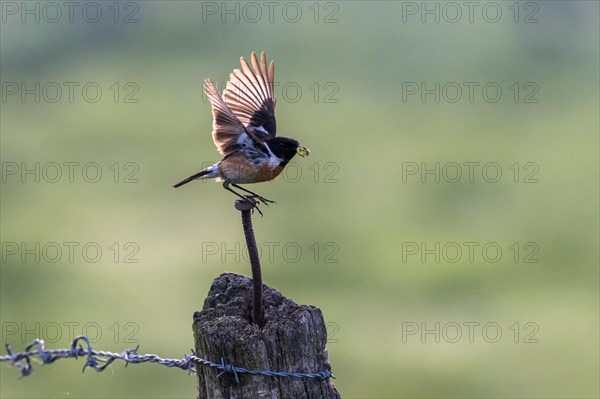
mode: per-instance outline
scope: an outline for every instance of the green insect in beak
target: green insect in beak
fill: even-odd
[[[301,146],[299,146],[296,151],[299,156],[306,157],[310,155],[310,151],[308,148]]]

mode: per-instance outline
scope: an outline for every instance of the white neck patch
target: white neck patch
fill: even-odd
[[[273,170],[279,166],[283,161],[273,154],[273,153],[266,142],[264,143],[263,143],[269,154],[269,165],[271,169],[272,170]]]

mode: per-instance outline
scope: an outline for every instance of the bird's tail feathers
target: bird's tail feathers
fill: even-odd
[[[207,179],[211,178],[216,177],[218,170],[218,165],[213,165],[195,174],[188,177],[174,185],[173,184],[173,188],[177,188],[194,180],[199,179]]]

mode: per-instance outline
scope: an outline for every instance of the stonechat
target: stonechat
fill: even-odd
[[[219,152],[223,156],[222,160],[186,178],[172,187],[176,188],[196,179],[214,179],[223,183],[223,187],[254,206],[259,211],[257,203],[269,204],[275,202],[239,185],[270,181],[276,178],[295,155],[308,156],[310,152],[295,139],[276,136],[276,124],[275,111],[276,99],[274,95],[274,64],[272,60],[267,69],[266,55],[262,53],[259,62],[254,52],[250,55],[252,68],[242,56],[240,60],[242,69],[235,69],[231,74],[222,95],[209,79],[205,79],[203,87],[206,94],[211,103],[213,122],[212,138]],[[234,190],[231,186],[243,191],[245,196]]]

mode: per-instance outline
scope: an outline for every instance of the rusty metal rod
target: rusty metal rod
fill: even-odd
[[[262,301],[263,295],[262,288],[262,277],[260,263],[257,246],[253,229],[251,216],[253,205],[247,201],[237,200],[234,207],[241,212],[243,229],[250,259],[253,283],[253,300],[252,319],[253,323],[260,327],[264,326],[264,313]]]

